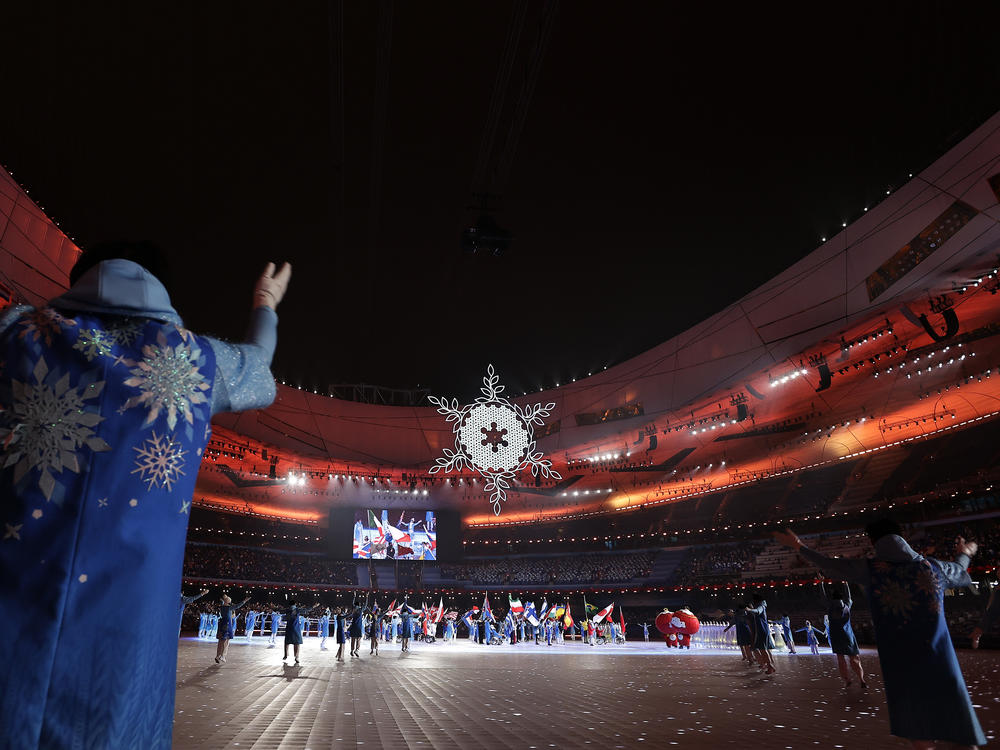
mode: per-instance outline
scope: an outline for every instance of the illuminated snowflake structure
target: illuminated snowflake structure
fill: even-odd
[[[551,468],[553,463],[536,450],[533,426],[544,426],[543,417],[548,417],[555,403],[522,407],[499,395],[505,390],[491,364],[483,381],[482,395],[472,404],[460,407],[456,399],[433,397],[428,398],[453,426],[455,437],[455,450],[444,448],[444,457],[438,458],[429,473],[460,471],[467,468],[476,470],[486,481],[484,489],[489,494],[494,513],[500,515],[501,507],[516,475],[530,467],[533,476],[561,479],[561,475]]]
[[[133,449],[138,455],[135,461],[136,467],[131,473],[140,475],[140,480],[147,482],[147,491],[157,488],[164,488],[168,491],[172,491],[172,485],[183,473],[185,450],[172,437],[158,436],[154,430],[151,437]]]
[[[6,454],[2,468],[14,467],[14,482],[19,482],[31,470],[39,472],[38,485],[46,500],[50,500],[58,482],[55,476],[67,469],[75,473],[80,473],[79,450],[85,447],[100,452],[111,450],[110,446],[92,430],[104,419],[95,411],[88,411],[86,401],[97,397],[105,385],[104,381],[81,382],[75,387],[71,387],[69,374],[59,375],[49,370],[44,358],[40,358],[33,369],[32,375],[35,383],[12,380],[13,405],[0,422],[0,454]]]
[[[168,428],[175,430],[178,414],[182,415],[188,424],[193,424],[192,405],[209,403],[204,393],[211,387],[197,366],[200,353],[192,337],[172,347],[168,342],[165,335],[161,330],[157,335],[157,345],[143,345],[143,359],[136,363],[128,361],[131,377],[123,381],[125,385],[139,388],[141,393],[128,399],[121,411],[143,404],[149,411],[144,424],[151,425],[162,412],[166,412]]]

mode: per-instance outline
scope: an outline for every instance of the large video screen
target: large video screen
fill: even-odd
[[[437,540],[436,519],[433,511],[395,511],[366,509],[355,512],[353,547],[353,559],[437,560]]]

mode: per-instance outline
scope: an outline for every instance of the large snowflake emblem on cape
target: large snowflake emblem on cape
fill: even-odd
[[[549,416],[556,403],[540,404],[525,407],[512,403],[500,395],[506,388],[500,384],[493,366],[489,365],[487,375],[483,380],[482,397],[477,398],[473,404],[460,407],[457,400],[430,396],[429,401],[452,423],[455,436],[455,450],[444,448],[444,457],[438,458],[429,473],[457,471],[467,468],[476,470],[486,481],[484,489],[489,493],[494,513],[499,515],[512,481],[518,473],[530,467],[532,475],[560,479],[561,475],[552,468],[552,462],[536,449],[533,426],[544,426],[543,417]]]
[[[128,399],[124,405],[122,411],[143,403],[149,411],[144,425],[151,425],[162,412],[166,412],[168,428],[174,431],[179,413],[189,425],[193,423],[192,405],[208,404],[205,393],[210,387],[196,363],[201,354],[192,337],[190,344],[183,340],[175,346],[170,345],[162,329],[157,334],[157,345],[143,345],[143,359],[136,363],[128,361],[129,366],[135,365],[130,371],[130,377],[124,381],[125,385],[139,388],[141,393]]]
[[[32,373],[35,383],[12,380],[13,407],[0,420],[0,454],[6,453],[2,468],[14,466],[14,482],[19,482],[31,469],[39,472],[38,486],[47,500],[51,500],[53,492],[59,483],[55,477],[67,469],[75,473],[80,473],[79,450],[85,447],[98,452],[108,451],[111,447],[93,430],[103,419],[94,407],[84,402],[97,398],[106,382],[96,380],[93,373],[84,377],[76,387],[70,386],[70,375],[50,371],[44,359],[40,357]]]

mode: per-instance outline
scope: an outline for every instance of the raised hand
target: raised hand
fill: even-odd
[[[956,540],[956,546],[958,554],[963,554],[969,556],[970,558],[975,555],[978,549],[978,544],[974,541],[966,541],[963,537],[959,536]]]
[[[275,310],[282,299],[288,286],[292,271],[291,265],[285,261],[279,271],[275,272],[276,265],[270,261],[256,283],[254,291],[254,307],[265,306]]]

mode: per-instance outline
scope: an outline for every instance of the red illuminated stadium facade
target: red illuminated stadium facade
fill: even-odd
[[[497,542],[547,546],[561,540],[648,538],[651,546],[682,534],[703,540],[707,534],[803,519],[851,518],[887,502],[918,502],[954,489],[971,474],[988,483],[994,455],[981,457],[937,488],[886,485],[918,444],[972,430],[983,436],[1000,414],[1000,275],[1000,113],[942,157],[894,191],[786,271],[698,325],[639,356],[558,388],[513,399],[556,403],[539,444],[563,479],[538,482],[528,474],[512,489],[499,517],[493,515],[475,474],[431,477],[427,470],[453,441],[451,428],[432,406],[404,407],[356,403],[279,384],[276,402],[266,410],[218,416],[199,478],[194,503],[204,509],[275,517],[303,525],[303,536],[321,537],[330,508],[459,509],[467,553]],[[63,289],[78,250],[6,172],[0,172],[0,301],[38,304]],[[815,504],[801,502],[812,492]]]

